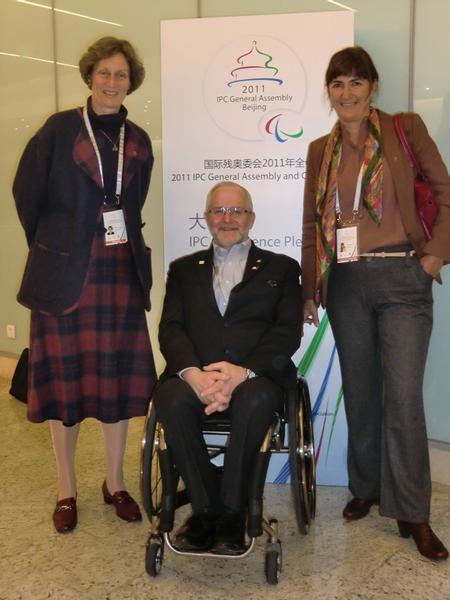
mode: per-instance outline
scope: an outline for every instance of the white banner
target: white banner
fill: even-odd
[[[334,121],[324,89],[324,75],[330,56],[338,49],[353,44],[353,12],[328,12],[244,17],[208,18],[163,21],[161,27],[165,249],[166,265],[178,256],[210,246],[210,238],[203,216],[206,194],[211,187],[221,181],[235,181],[248,189],[254,201],[256,220],[251,236],[258,246],[300,259],[301,243],[302,205],[306,155],[309,142],[330,130]],[[334,344],[324,319],[324,325],[314,338],[312,330],[306,333],[298,359],[311,387],[317,445],[319,450],[318,483],[346,484],[345,450],[346,430],[340,400],[340,379]],[[281,465],[286,459],[279,456],[281,463],[271,464],[270,479],[282,481],[284,477]]]

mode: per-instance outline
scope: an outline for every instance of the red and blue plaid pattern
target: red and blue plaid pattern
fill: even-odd
[[[75,310],[63,316],[53,316],[35,312],[31,313],[31,334],[28,406],[28,418],[35,423],[49,419],[61,420],[65,425],[73,425],[90,416],[108,424],[146,414],[149,400],[156,380],[156,376],[144,309],[144,301],[128,243],[106,247],[102,233],[94,238],[88,275],[84,290]]]
[[[131,122],[127,120],[125,122],[126,127],[124,157],[123,180],[123,185],[126,189],[132,180],[137,170],[135,163],[142,163],[149,159],[150,155],[146,140],[142,136]],[[80,130],[75,141],[72,153],[72,157],[75,163],[81,167],[96,183],[99,188],[102,187],[99,167],[97,157],[93,149],[92,143],[83,121],[82,109],[79,107],[78,111],[83,125]]]

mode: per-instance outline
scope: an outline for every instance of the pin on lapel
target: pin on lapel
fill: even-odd
[[[202,265],[205,264],[205,260],[199,260],[198,264]]]

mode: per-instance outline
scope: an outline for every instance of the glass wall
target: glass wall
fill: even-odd
[[[145,236],[153,251],[154,286],[149,321],[154,347],[158,348],[156,334],[164,290],[162,203],[160,53],[160,20],[174,19],[317,11],[338,11],[350,9],[355,10],[355,42],[364,46],[373,56],[381,77],[378,106],[391,112],[408,109],[411,26],[411,8],[416,5],[416,51],[415,108],[423,114],[444,155],[449,159],[449,74],[444,63],[447,53],[444,47],[450,7],[447,0],[376,0],[345,0],[340,3],[324,0],[205,0],[129,0],[126,4],[100,0],[3,0],[0,4],[0,72],[3,93],[0,98],[0,189],[2,201],[0,205],[0,274],[3,292],[0,299],[0,351],[18,354],[28,342],[28,312],[17,304],[15,299],[26,256],[26,247],[23,234],[15,213],[11,187],[18,160],[28,138],[52,112],[83,104],[89,93],[77,70],[78,59],[90,42],[103,35],[113,35],[130,39],[143,57],[148,75],[142,87],[126,100],[130,118],[146,129],[153,141],[156,161],[148,200],[144,212]],[[445,356],[444,345],[450,337],[439,331],[433,339],[430,375],[434,382],[434,368],[441,370]],[[436,319],[441,320],[446,311],[448,288],[447,284],[436,294]],[[440,389],[431,382],[427,389],[430,409],[435,410],[435,394],[441,395]],[[450,440],[450,425],[446,432],[434,430],[434,418],[430,417],[433,437]],[[16,339],[6,338],[6,324],[16,324]],[[439,414],[437,425],[444,420]]]
[[[28,322],[28,312],[17,305],[15,298],[26,255],[25,239],[18,221],[11,192],[13,178],[19,155],[29,137],[40,125],[44,117],[55,110],[55,82],[52,25],[52,12],[48,9],[34,9],[30,14],[30,6],[11,0],[2,3],[0,9],[0,79],[2,83],[0,99],[0,233],[0,276],[2,284],[2,292],[0,300],[0,350],[18,353],[27,342]],[[17,339],[11,340],[6,337],[6,323],[15,324]],[[44,1],[42,5],[50,5],[50,0]]]
[[[445,162],[450,168],[450,73],[448,63],[448,29],[450,21],[450,3],[446,0],[422,0],[416,2],[414,58],[414,101],[413,108],[423,117],[432,136],[436,141]],[[434,285],[435,311],[434,309],[435,323],[432,336],[425,380],[425,394],[427,421],[429,437],[436,440],[450,442],[450,430],[448,381],[445,375],[449,372],[450,320],[449,310],[450,302],[450,266],[443,270],[444,286]]]

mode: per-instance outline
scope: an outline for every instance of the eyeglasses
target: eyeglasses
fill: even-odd
[[[218,217],[220,216],[223,217],[228,213],[228,215],[234,218],[238,218],[243,216],[245,214],[251,214],[253,211],[238,207],[216,207],[208,210],[207,213]]]

